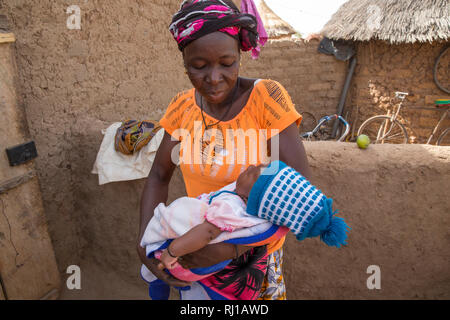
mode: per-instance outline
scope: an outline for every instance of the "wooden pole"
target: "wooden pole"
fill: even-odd
[[[0,43],[7,43],[14,42],[16,41],[15,37],[13,33],[0,33]]]
[[[15,38],[14,34],[10,31],[9,26],[7,19],[5,15],[0,15],[0,43],[6,43],[15,42],[16,39]]]

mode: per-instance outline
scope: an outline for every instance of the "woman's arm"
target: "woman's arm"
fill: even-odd
[[[140,242],[145,231],[147,225],[154,214],[154,210],[159,203],[166,203],[168,196],[168,186],[176,166],[171,160],[172,149],[180,142],[176,141],[172,141],[171,136],[166,132],[155,157],[153,164],[142,193],[140,207],[140,221],[139,234],[137,246],[137,251],[141,261],[156,277],[164,281],[171,286],[177,286],[181,287],[189,285],[189,283],[176,279],[158,268],[159,261],[153,258],[149,259],[146,255],[145,248],[140,247]]]

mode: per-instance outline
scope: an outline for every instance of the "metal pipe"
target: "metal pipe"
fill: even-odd
[[[355,54],[350,60],[350,64],[348,73],[347,74],[343,89],[340,100],[338,106],[338,110],[337,112],[338,116],[342,116],[342,114],[346,99],[348,90],[353,76],[356,65],[357,60]],[[332,132],[331,137],[334,139],[336,136],[337,131],[339,123],[339,121],[335,121]]]

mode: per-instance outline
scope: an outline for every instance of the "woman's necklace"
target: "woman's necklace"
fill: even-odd
[[[219,120],[215,123],[208,125],[206,123],[205,117],[203,111],[203,102],[202,104],[203,99],[201,95],[200,96],[200,104],[201,112],[203,123],[205,127],[205,131],[207,131],[209,128],[219,124],[221,122],[225,119],[231,109],[237,93],[239,88],[240,82],[240,78],[238,77],[237,81],[237,85],[235,89],[235,91],[232,97],[231,103],[228,107],[228,108],[220,120]],[[202,139],[202,144],[203,142],[203,137]]]
[[[207,126],[205,118],[203,111],[203,99],[201,95],[200,96],[200,104],[201,112],[203,123],[205,127],[205,131],[201,134],[201,146],[202,162],[208,160],[204,159],[204,156],[208,157],[209,152],[205,152],[205,148],[207,147],[204,143],[205,134],[210,135],[211,133],[207,130],[210,128],[218,124],[225,119],[232,107],[237,93],[239,89],[240,80],[238,76],[237,83],[237,85],[233,94],[231,103],[222,117],[216,122]],[[215,151],[217,146],[214,147]],[[209,141],[210,137],[209,138],[207,137]]]

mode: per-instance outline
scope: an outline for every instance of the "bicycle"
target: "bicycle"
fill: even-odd
[[[334,115],[330,115],[322,117],[319,121],[315,128],[310,131],[300,134],[301,137],[307,141],[311,141],[316,140],[325,140],[321,137],[319,137],[319,131],[322,126],[330,121],[339,119],[344,124],[345,128],[344,132],[341,136],[337,141],[342,142],[348,134],[350,130],[350,126],[346,120],[341,116],[336,115],[338,114],[332,114]]]
[[[401,100],[391,116],[389,112],[385,115],[377,115],[370,118],[363,122],[361,126],[359,127],[357,135],[365,134],[370,138],[371,142],[376,144],[390,143],[399,144],[408,143],[409,136],[404,125],[397,119],[402,107],[402,105],[408,93],[404,92],[395,92],[395,97]],[[426,144],[430,144],[439,127],[449,113],[448,107],[446,111],[442,116],[429,137]],[[444,141],[450,132],[450,128],[446,128],[441,134],[437,140],[436,145],[441,145]],[[443,103],[444,108],[448,106]],[[436,106],[440,103],[436,102]]]

